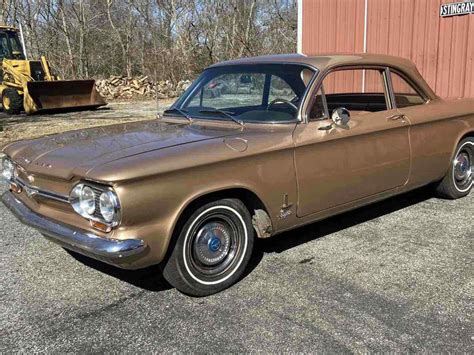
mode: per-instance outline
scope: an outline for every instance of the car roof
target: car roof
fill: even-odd
[[[313,55],[295,54],[281,54],[242,58],[238,59],[221,62],[214,65],[211,67],[225,65],[248,64],[271,63],[299,63],[313,66],[321,70],[330,67],[341,65],[373,65],[378,64],[399,67],[414,67],[414,63],[407,59],[395,56],[379,54],[365,53],[328,53]]]
[[[320,71],[325,71],[334,67],[341,66],[369,66],[374,65],[387,66],[395,69],[409,76],[412,81],[423,90],[428,97],[432,98],[437,97],[418,71],[414,63],[410,60],[405,58],[383,54],[365,53],[339,53],[303,54],[295,54],[284,54],[249,57],[226,61],[214,64],[209,68],[231,65],[235,65],[268,64],[272,63],[279,64],[297,64],[308,65],[316,68]]]

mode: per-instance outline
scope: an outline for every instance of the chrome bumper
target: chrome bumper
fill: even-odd
[[[7,208],[23,223],[36,229],[45,236],[64,247],[94,258],[115,264],[114,260],[138,254],[147,247],[142,240],[134,239],[119,240],[102,238],[92,233],[77,229],[48,219],[34,212],[26,206],[9,191],[2,195],[2,201]]]

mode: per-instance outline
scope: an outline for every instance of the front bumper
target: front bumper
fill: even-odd
[[[120,260],[126,258],[136,255],[142,252],[146,247],[145,243],[141,240],[137,239],[127,239],[123,240],[102,238],[92,233],[68,226],[55,221],[50,220],[34,212],[14,196],[13,192],[7,191],[2,195],[2,201],[7,208],[23,223],[36,229],[46,237],[56,243],[61,245],[66,248],[105,262],[118,266],[120,266]]]

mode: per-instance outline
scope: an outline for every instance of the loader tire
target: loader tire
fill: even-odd
[[[23,109],[23,96],[18,93],[16,89],[8,88],[3,91],[2,100],[2,104],[4,112],[11,115],[15,114],[19,114]]]

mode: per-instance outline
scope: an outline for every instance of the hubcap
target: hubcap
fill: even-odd
[[[198,232],[194,241],[193,249],[197,260],[201,263],[208,266],[213,266],[219,264],[229,253],[231,242],[231,232],[227,226],[223,223],[217,222],[210,222],[201,227]]]
[[[472,169],[473,171],[472,162],[472,149],[470,153],[469,150],[461,150],[456,157],[453,162],[453,168],[454,181],[457,187],[462,190],[470,187],[472,180]]]
[[[469,155],[468,157],[467,153],[461,152],[457,157],[455,163],[455,176],[457,180],[461,180],[465,179],[469,172],[470,168]]]
[[[211,280],[224,274],[235,266],[235,263],[242,251],[243,233],[240,226],[236,222],[227,212],[215,211],[202,218],[190,231],[192,238],[190,242],[187,246],[188,261],[198,276],[202,279]]]

